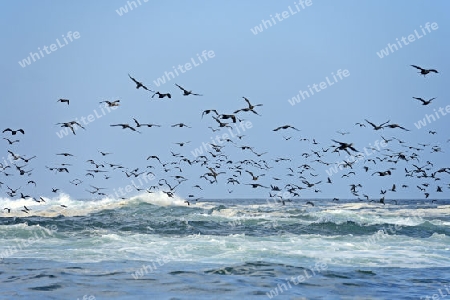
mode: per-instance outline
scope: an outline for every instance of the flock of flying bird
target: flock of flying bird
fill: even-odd
[[[343,152],[357,157],[361,153],[353,143],[344,142],[332,139],[333,144],[324,147],[314,139],[300,138],[300,142],[308,142],[311,150],[300,155],[309,162],[294,168],[292,158],[284,157],[261,159],[267,152],[258,153],[252,146],[238,144],[246,135],[237,135],[237,140],[225,139],[223,144],[209,143],[210,149],[192,159],[180,153],[169,152],[171,159],[164,162],[157,155],[148,155],[146,161],[153,162],[144,168],[128,168],[120,164],[90,159],[86,161],[89,165],[83,178],[73,178],[69,182],[77,187],[89,186],[85,190],[92,195],[107,196],[107,188],[94,185],[87,181],[101,178],[106,181],[113,176],[113,172],[120,172],[128,178],[137,178],[142,175],[153,175],[158,178],[157,183],[145,188],[134,186],[137,192],[145,191],[151,193],[160,190],[169,197],[173,197],[177,187],[195,179],[184,177],[182,168],[197,166],[205,172],[199,177],[203,182],[194,182],[189,189],[201,192],[204,184],[216,184],[220,181],[229,186],[243,184],[255,189],[267,189],[270,196],[284,206],[288,199],[299,198],[302,190],[312,190],[316,193],[321,193],[320,187],[332,183],[330,176],[321,180],[313,180],[319,176],[314,168],[316,163],[326,167],[333,166],[335,163],[325,161],[325,156]],[[429,150],[433,153],[443,152],[439,145],[424,144],[412,145],[397,137],[386,138],[381,136],[385,143],[392,146],[396,145],[400,148],[395,152],[392,147],[382,149],[370,148],[378,154],[372,158],[364,158],[364,162],[361,166],[357,161],[343,161],[337,164],[340,170],[348,170],[339,177],[355,178],[359,168],[378,177],[390,176],[395,172],[399,172],[397,166],[403,163],[405,177],[413,177],[426,181],[414,187],[428,199],[431,192],[442,193],[445,185],[450,189],[450,183],[442,184],[437,183],[450,173],[450,167],[435,167],[431,161],[421,162],[419,152]],[[24,194],[23,186],[12,188],[5,180],[11,176],[31,176],[33,171],[27,164],[37,156],[25,157],[16,153],[11,149],[7,152],[12,161],[11,166],[5,161],[0,164],[0,189],[5,186],[7,195],[12,199],[26,199],[43,204],[48,198],[41,196]],[[206,109],[201,112],[201,120],[208,114],[214,120],[208,128],[215,132],[243,121],[242,116],[261,116],[256,109],[264,104],[252,104],[248,98],[243,97],[246,107],[234,109],[232,113],[220,113],[215,109]],[[397,191],[397,185],[391,182],[392,186],[381,189],[380,195],[370,196],[364,193],[362,183],[349,183],[349,193],[358,199],[384,204],[387,192],[393,193]],[[368,128],[378,132],[397,128],[406,131],[410,130],[389,120],[378,125],[364,118],[364,122],[356,122],[355,126]],[[3,132],[5,141],[12,147],[20,142],[18,137],[26,134],[23,129],[5,128]],[[161,127],[161,125],[150,123],[141,123],[133,117],[133,126],[127,123],[111,124],[110,127],[118,127],[141,133],[137,128],[146,127]],[[269,184],[263,184],[260,178],[267,178],[270,171],[274,166],[272,162],[276,163],[277,167],[287,164],[285,178],[271,177]],[[136,89],[142,89],[152,93],[152,97],[172,99],[172,94],[152,90],[128,74],[129,78],[134,82]],[[233,160],[230,154],[223,149],[232,147],[249,152],[250,158],[242,160]],[[53,166],[45,166],[50,172],[70,174],[72,163],[66,162]],[[77,127],[87,130],[78,122],[74,120],[55,124],[69,128],[75,136]],[[291,125],[283,125],[274,128],[273,132],[297,132],[301,130]],[[203,96],[176,84],[184,96]],[[433,69],[426,69],[413,65],[423,77],[430,73],[439,73]],[[120,100],[99,102],[108,107],[120,107]],[[192,192],[184,203],[189,204],[200,199]],[[427,100],[413,96],[425,106],[430,104],[435,98]],[[101,158],[106,159],[114,153],[98,151]],[[27,180],[26,186],[30,188],[37,186],[35,180]],[[64,152],[55,154],[68,158],[75,156],[71,153]],[[190,127],[183,123],[176,123],[170,127]],[[59,99],[58,102],[70,105],[70,99]],[[21,211],[30,215],[31,210],[25,205]],[[174,143],[181,148],[191,141]],[[350,132],[336,131],[343,137]],[[281,181],[292,181],[280,188]],[[61,189],[53,187],[50,192],[56,193]],[[289,141],[293,136],[283,136],[284,140]],[[5,207],[4,211],[10,214],[11,208]],[[402,190],[410,187],[405,184],[401,184]],[[304,204],[314,206],[313,201],[308,201]],[[161,172],[158,176],[152,171]],[[234,192],[228,187],[229,194]],[[430,130],[429,134],[437,134]]]

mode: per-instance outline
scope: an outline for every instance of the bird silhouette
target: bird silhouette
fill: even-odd
[[[7,128],[3,130],[2,133],[9,132],[11,132],[12,135],[16,135],[19,131],[21,134],[25,134],[24,130],[22,129],[13,130],[9,128]]]
[[[120,105],[120,103],[119,105],[120,100],[110,101],[107,100],[99,102],[101,105],[101,103],[105,103],[107,105],[105,106],[112,107],[116,107]]]
[[[193,95],[198,96],[204,96],[201,94],[194,93],[190,90],[187,90],[182,87],[179,85],[175,83],[176,86],[183,91],[183,96]]]
[[[273,131],[277,131],[282,129],[286,129],[290,128],[295,130],[297,131],[301,131],[293,126],[289,125],[282,125],[284,126],[280,126],[274,129],[273,130]]]
[[[415,65],[410,65],[413,67],[417,69],[419,69],[419,70],[418,74],[419,73],[425,77],[427,77],[425,76],[431,72],[438,73],[438,71],[434,69],[425,69]]]
[[[114,124],[109,126],[114,127],[119,126],[123,128],[121,129],[127,129],[127,128],[131,130],[139,133],[142,133],[138,131],[134,128],[128,124]]]
[[[136,125],[136,127],[141,127],[145,126],[148,127],[153,127],[153,126],[157,127],[161,127],[161,125],[153,124],[142,124],[138,122],[134,117],[133,119]]]
[[[154,98],[155,95],[158,95],[158,98],[164,98],[166,97],[170,99],[172,97],[170,93],[161,93],[158,91],[154,93],[151,98]]]
[[[415,97],[413,97],[413,98],[422,102],[422,105],[427,106],[425,105],[429,105],[432,101],[433,100],[437,98],[432,98],[428,100],[425,100],[421,98]]]
[[[146,87],[143,83],[138,81],[129,74],[128,75],[132,81],[136,84],[136,89],[142,88],[148,91],[153,92],[155,92],[151,90]]]
[[[384,128],[383,126],[389,123],[391,121],[389,120],[379,125],[375,125],[375,124],[371,122],[366,119],[365,120],[366,122],[372,126],[374,130],[379,130]]]
[[[58,99],[60,100],[56,100],[58,101],[56,102],[67,103],[68,106],[70,101],[69,99]]]

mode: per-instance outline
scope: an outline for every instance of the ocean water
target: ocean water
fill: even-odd
[[[386,200],[386,204],[354,200],[311,200],[315,205],[306,204],[307,200],[293,200],[282,203],[264,199],[202,200],[186,203],[180,197],[169,198],[161,193],[145,194],[128,199],[78,200],[62,194],[42,204],[29,205],[29,201],[0,199],[0,206],[12,208],[11,213],[1,212],[0,224],[0,299],[238,299],[350,299],[434,299],[445,299],[450,293],[450,200],[439,200],[433,204],[430,200]],[[31,210],[28,215],[19,210],[25,204]]]

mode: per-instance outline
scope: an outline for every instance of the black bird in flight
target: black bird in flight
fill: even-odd
[[[406,131],[411,131],[397,124],[389,124],[384,127],[395,128],[399,128]]]
[[[252,110],[256,107],[259,106],[263,106],[263,104],[252,105],[249,100],[248,98],[244,97],[242,97],[247,103],[249,107],[250,110]]]
[[[55,155],[61,155],[66,157],[69,156],[75,156],[69,153],[59,153]]]
[[[390,122],[390,120],[387,120],[389,121],[383,123],[378,126],[371,122],[366,119],[365,120],[366,122],[372,126],[374,130],[379,130],[384,128],[383,126]]]
[[[253,109],[258,106],[263,106],[263,104],[252,105],[249,100],[249,99],[245,97],[241,97],[247,102],[248,106],[249,107],[245,108],[236,110],[234,113],[237,113],[241,111],[247,112],[250,111],[254,113],[255,114],[260,115]]]
[[[420,67],[415,65],[410,65],[413,67],[420,70],[421,71],[417,73],[419,73],[425,77],[427,77],[425,76],[431,72],[438,73],[438,71],[434,69],[424,69]]]
[[[351,149],[353,151],[358,152],[358,150],[357,150],[353,147],[353,143],[349,143],[341,142],[335,140],[331,140],[334,142],[339,144],[339,146],[334,146],[337,148],[332,152],[338,152],[339,150],[343,150],[347,152],[350,156],[351,155],[347,148]]]
[[[350,132],[349,132],[335,131],[338,133],[342,135],[350,134]]]
[[[391,175],[391,171],[389,170],[385,171],[378,171],[373,173],[372,176],[376,174],[378,174],[380,176],[386,176]]]
[[[183,127],[192,128],[192,127],[185,125],[187,124],[182,123],[178,123],[178,124],[171,125],[171,127],[181,127],[179,128]]]
[[[61,99],[57,100],[57,102],[66,103],[67,103],[68,106],[69,104],[69,99]]]
[[[209,128],[214,132],[221,130],[219,129],[215,129],[210,126],[207,128]],[[222,123],[223,124],[227,125],[228,124]],[[218,121],[219,123],[221,122],[219,121]]]
[[[202,113],[202,117],[201,115],[202,119],[205,114],[209,114],[209,113],[213,112],[217,115],[215,116],[219,116],[218,112],[216,111],[218,110],[212,109],[206,109],[208,110],[204,110]]]
[[[119,105],[120,100],[110,101],[107,100],[99,102],[100,104],[102,103],[106,103],[106,106],[111,107],[116,107],[120,105],[120,103]]]
[[[24,130],[22,129],[13,130],[9,128],[7,128],[3,130],[2,133],[9,132],[11,132],[12,135],[16,135],[17,132],[19,132],[23,134],[25,134]]]
[[[72,121],[68,122],[58,123],[55,125],[61,125],[61,127],[69,127],[72,131],[75,136],[75,131],[73,127],[75,125],[76,125],[84,129],[85,130],[86,130],[85,127],[84,127],[79,123],[75,121]]]
[[[160,164],[161,163],[162,164],[158,156],[152,155],[150,156],[148,156],[147,159],[148,160],[151,158],[158,160]]]
[[[136,130],[136,129],[132,127],[128,124],[114,124],[109,126],[112,126],[110,127],[121,126],[123,130],[124,129],[126,129],[127,128],[131,130],[136,132],[141,133],[141,132]]]
[[[9,145],[11,145],[17,142],[19,142],[19,140],[16,140],[12,141],[7,138],[2,138],[7,141],[8,141]]]
[[[231,114],[222,114],[217,117],[220,119],[232,119],[233,123],[236,123],[236,119],[237,119],[235,115]]]
[[[260,187],[265,188],[269,188],[266,186],[264,186],[260,184],[254,183],[249,183],[244,185],[250,185],[253,187],[251,188],[256,188]]]
[[[112,154],[112,153],[107,152],[97,151],[103,156],[104,156]]]
[[[273,130],[273,131],[277,131],[281,129],[286,129],[290,128],[296,130],[296,131],[300,131],[300,130],[290,125],[286,125],[278,127],[274,129]]]
[[[188,143],[190,143],[190,141],[185,141],[187,142],[180,142],[174,143],[180,146],[181,147]]]
[[[189,91],[185,89],[179,85],[175,83],[175,85],[183,91],[183,96],[193,95],[198,96],[204,96],[201,94],[194,93],[191,91]]]
[[[151,92],[155,92],[149,89],[142,83],[138,81],[129,74],[128,75],[132,81],[136,84],[136,89],[138,89],[142,87],[144,89]]]
[[[158,95],[158,98],[163,98],[168,97],[169,99],[171,98],[171,94],[169,93],[161,93],[158,91],[154,93],[151,98],[154,98],[155,95]]]
[[[421,98],[415,97],[413,97],[413,98],[422,102],[422,105],[429,105],[432,101],[433,100],[437,98],[432,98],[428,100],[425,100]]]
[[[135,122],[137,127],[143,127],[141,126],[151,127],[155,126],[156,127],[161,127],[161,125],[153,124],[142,124],[138,122],[135,118],[133,118],[134,122]]]
[[[231,127],[228,123],[225,123],[221,122],[219,118],[212,116],[213,119],[218,123],[219,123],[219,127],[228,127],[232,128]],[[214,133],[214,130],[213,131]]]

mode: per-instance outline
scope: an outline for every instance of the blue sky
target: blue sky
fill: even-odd
[[[190,194],[206,198],[266,198],[270,191],[266,189],[253,189],[249,186],[225,184],[235,173],[227,168],[244,159],[266,160],[271,169],[261,170],[251,166],[242,166],[256,174],[267,173],[256,182],[266,186],[273,184],[282,187],[289,183],[303,185],[298,174],[293,177],[286,176],[289,166],[299,172],[298,166],[308,162],[315,170],[303,174],[309,182],[323,181],[317,193],[312,189],[300,190],[301,198],[355,198],[348,189],[351,183],[362,183],[360,194],[367,194],[374,198],[380,197],[379,191],[397,183],[399,192],[387,194],[386,198],[424,198],[415,185],[429,183],[430,198],[448,198],[448,187],[442,193],[435,193],[436,185],[448,186],[449,176],[443,172],[441,180],[405,178],[404,168],[413,169],[412,163],[422,166],[428,161],[433,163],[432,171],[448,166],[449,136],[447,130],[450,118],[446,115],[418,130],[414,124],[441,107],[450,105],[444,86],[446,81],[449,27],[448,2],[398,1],[311,1],[311,5],[255,35],[251,30],[272,16],[300,5],[293,1],[188,1],[141,1],[131,10],[126,0],[89,2],[21,1],[6,3],[1,11],[3,46],[0,62],[3,70],[1,128],[24,128],[26,135],[3,133],[1,137],[21,139],[12,146],[2,139],[2,157],[7,157],[9,150],[25,157],[37,156],[23,170],[34,169],[31,176],[21,176],[16,170],[6,169],[12,176],[0,174],[1,192],[7,192],[7,185],[33,197],[52,196],[51,188],[57,188],[75,198],[90,198],[89,185],[104,187],[107,194],[131,183],[122,171],[105,168],[109,172],[91,177],[85,175],[92,166],[87,161],[118,163],[129,169],[152,170],[157,179],[139,188],[147,188],[165,177],[173,185],[175,174],[189,178],[175,190],[178,195],[186,197]],[[166,172],[154,161],[145,159],[150,155],[158,155],[163,162],[179,161],[170,152],[180,153],[190,159],[195,159],[191,152],[216,136],[208,127],[218,125],[208,114],[201,119],[202,110],[213,109],[226,114],[245,107],[244,96],[264,106],[255,108],[261,116],[242,111],[238,116],[252,123],[242,140],[231,138],[239,146],[252,146],[257,153],[268,152],[260,157],[227,143],[222,151],[234,162],[216,169],[227,173],[218,176],[218,184],[211,184],[198,177],[209,171],[206,166],[181,164],[182,172],[176,169]],[[388,139],[394,136],[405,141],[408,146],[418,147],[418,143],[431,144],[419,152],[420,160],[393,164],[358,163],[355,167],[356,177],[340,178],[348,169],[332,176],[333,184],[325,184],[328,166],[303,158],[302,153],[325,149],[334,144],[331,139],[353,143],[359,151],[381,139],[380,135]],[[340,70],[348,70],[348,76],[293,106],[287,101],[302,91],[331,77]],[[24,67],[18,63],[34,52],[64,39],[69,31],[79,33],[79,37]],[[63,129],[55,124],[95,114],[100,115],[73,135],[59,138],[56,133]],[[193,61],[199,65],[158,87],[154,82],[175,66]],[[420,38],[382,58],[376,54],[403,37],[414,34],[416,29]],[[132,117],[143,123],[161,124],[160,128],[140,128],[140,134],[108,125],[133,122]],[[378,124],[389,120],[412,131],[386,128],[379,131],[355,125],[366,119]],[[150,99],[151,93],[135,87],[128,73],[152,89],[173,94],[171,99]],[[99,106],[100,100],[121,100],[119,108],[103,115]],[[50,172],[45,166],[55,167],[62,163],[71,163],[69,174]],[[420,76],[411,64],[439,70],[439,74]],[[346,157],[330,151],[323,155],[323,161],[335,163]],[[183,97],[175,83],[204,95]],[[372,172],[385,170],[395,166],[392,176],[379,177],[369,176]],[[387,148],[408,153],[413,152],[392,140]],[[214,57],[200,63],[197,58],[204,50],[213,51]],[[423,106],[411,97],[436,98],[430,105]],[[427,22],[437,24],[438,28],[424,35],[421,30]],[[275,127],[290,124],[301,130],[272,131]],[[245,171],[237,180],[243,183],[253,182]],[[292,162],[273,162],[276,157],[292,158]],[[193,128],[171,128],[182,121]],[[443,153],[432,153],[431,146],[441,146]],[[77,186],[68,182],[77,177],[84,182]],[[55,102],[60,98],[70,99],[70,105]],[[55,156],[61,152],[69,152],[76,157]],[[102,158],[97,150],[114,153]],[[27,185],[28,180],[35,180],[38,186]],[[349,131],[348,135],[342,136],[335,131]],[[182,147],[173,143],[191,141]],[[371,166],[368,173],[363,170],[363,165]],[[400,184],[407,184],[410,188],[400,189]],[[209,154],[210,166],[216,165]],[[204,190],[191,187],[198,183]],[[312,145],[313,137],[320,144]],[[312,142],[299,140],[308,137]],[[145,169],[152,164],[156,169]]]

